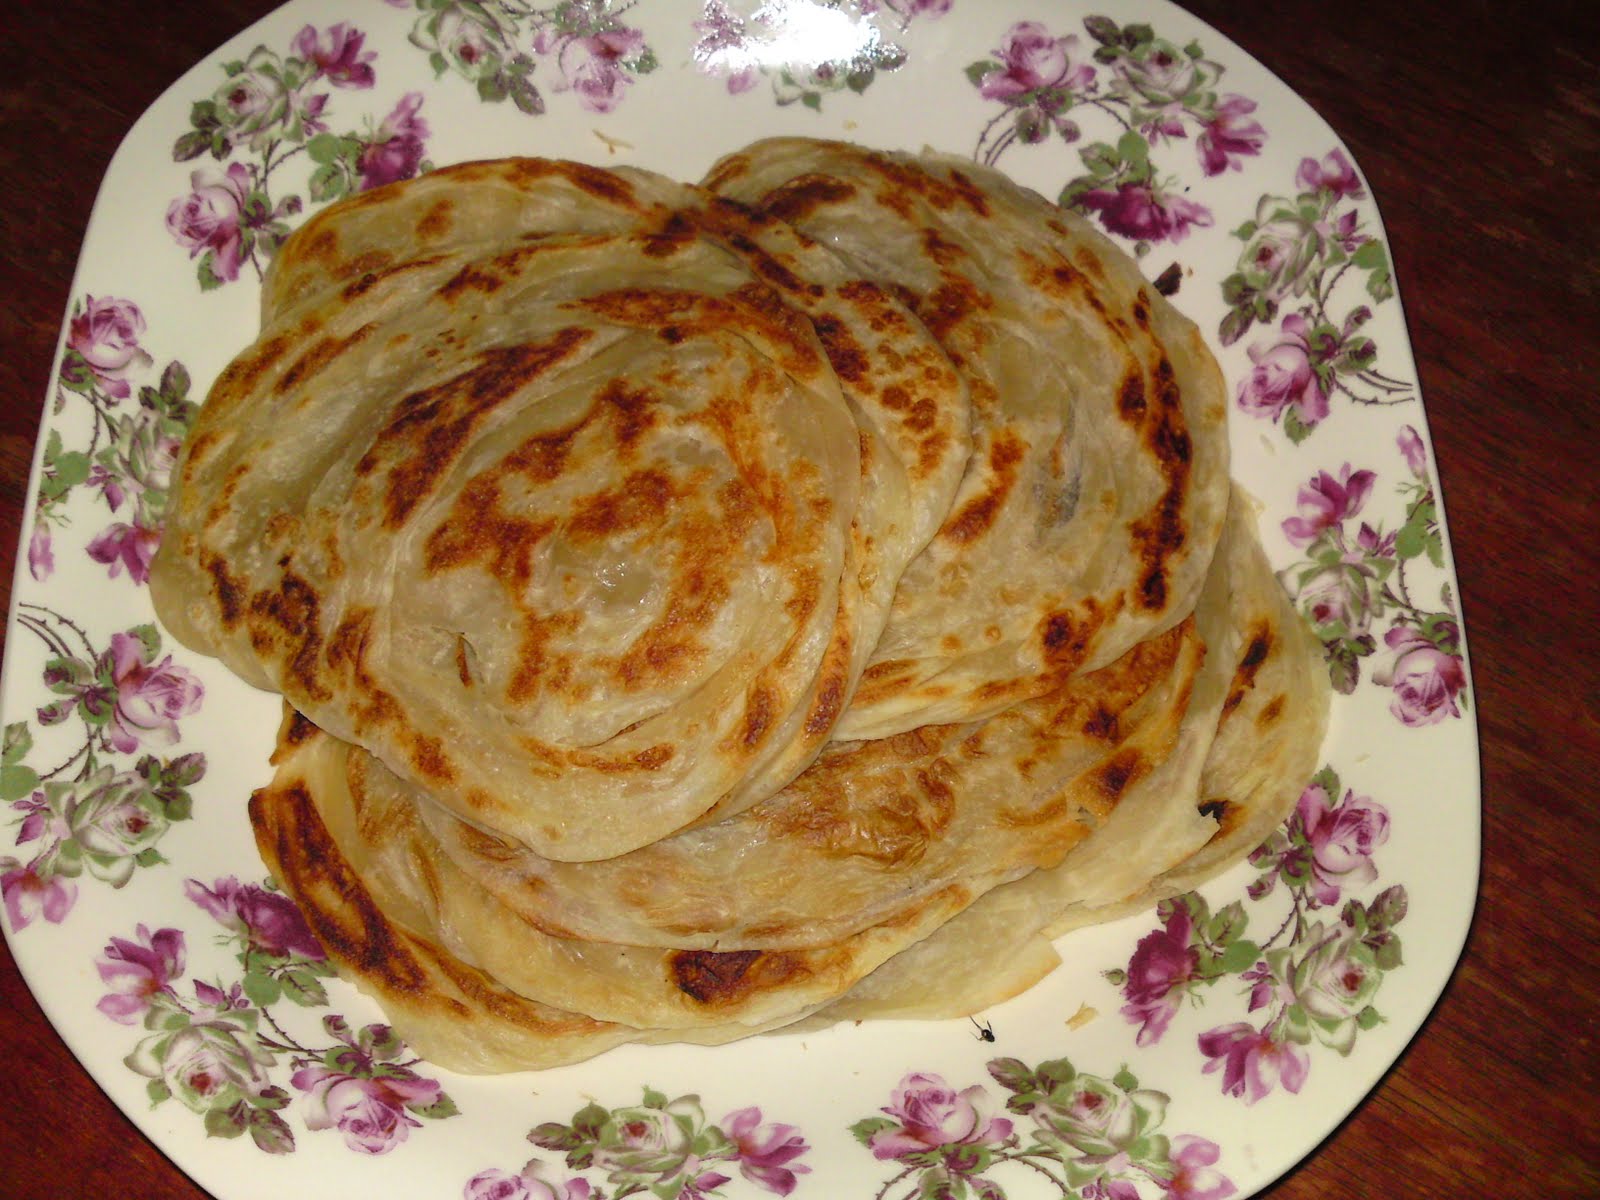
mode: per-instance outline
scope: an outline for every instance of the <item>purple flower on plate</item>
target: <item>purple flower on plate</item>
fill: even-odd
[[[1145,1130],[1149,1114],[1148,1093],[1132,1092],[1112,1081],[1081,1073],[1062,1094],[1054,1095],[1032,1113],[1037,1121],[1081,1154],[1100,1157],[1127,1151]]]
[[[1250,374],[1240,381],[1236,395],[1238,406],[1246,412],[1276,421],[1291,409],[1305,425],[1312,426],[1324,419],[1329,410],[1327,385],[1314,367],[1309,324],[1299,313],[1291,313],[1282,318],[1280,339],[1271,345],[1255,344],[1248,351],[1253,364]]]
[[[0,891],[12,931],[20,931],[41,916],[47,923],[60,924],[70,912],[76,900],[77,888],[73,880],[60,876],[42,876],[33,864],[24,865],[8,856],[0,860]]]
[[[88,488],[100,491],[108,506],[114,512],[119,509],[127,496],[123,477],[117,472],[97,463],[90,470],[89,475],[85,483]]]
[[[1407,726],[1416,727],[1439,723],[1449,717],[1459,717],[1462,711],[1456,701],[1466,686],[1466,671],[1460,657],[1443,649],[1415,628],[1401,625],[1391,628],[1384,637],[1391,654],[1389,660],[1373,671],[1374,682],[1394,688],[1391,712]]]
[[[789,1196],[797,1186],[797,1174],[809,1173],[811,1167],[793,1162],[810,1148],[796,1127],[780,1123],[763,1123],[761,1109],[752,1106],[735,1111],[723,1119],[723,1132],[736,1144],[740,1172],[752,1182],[780,1196]]]
[[[324,961],[326,954],[307,926],[301,913],[288,898],[252,884],[243,884],[234,876],[218,879],[212,889],[190,878],[185,885],[185,895],[232,932],[245,938],[252,949],[274,957],[297,955],[315,961]]]
[[[1198,1039],[1200,1051],[1210,1060],[1202,1069],[1207,1075],[1221,1070],[1223,1094],[1244,1099],[1247,1104],[1253,1104],[1272,1092],[1279,1083],[1290,1093],[1298,1093],[1309,1071],[1309,1057],[1303,1048],[1293,1042],[1274,1040],[1270,1035],[1242,1021],[1202,1033]]]
[[[95,964],[101,981],[111,989],[95,1006],[104,1014],[122,1024],[136,1024],[149,1008],[153,996],[162,993],[172,994],[171,982],[183,974],[185,962],[185,938],[180,930],[162,927],[153,934],[141,923],[136,930],[136,941],[113,937]]]
[[[1381,985],[1384,973],[1376,960],[1374,950],[1344,924],[1329,929],[1318,924],[1308,931],[1309,950],[1294,964],[1290,980],[1295,1000],[1309,1019],[1311,1030],[1322,1043],[1344,1055],[1354,1047],[1362,1016]]]
[[[1192,944],[1193,925],[1189,912],[1183,905],[1174,905],[1162,928],[1146,935],[1139,941],[1129,962],[1123,994],[1128,1002],[1120,1011],[1129,1022],[1141,1024],[1136,1043],[1142,1047],[1159,1041],[1181,1004],[1181,986],[1195,977],[1199,967],[1198,952]]]
[[[1077,58],[1078,38],[1074,35],[1056,38],[1042,23],[1018,22],[1009,28],[995,54],[1001,63],[1000,69],[984,73],[978,84],[980,95],[987,99],[1011,103],[1028,94],[1043,89],[1079,90],[1087,87],[1095,77],[1095,68]]]
[[[424,156],[424,143],[430,132],[428,124],[417,114],[424,99],[421,93],[412,92],[405,94],[380,125],[374,137],[361,152],[358,163],[361,190],[367,190],[415,176]]]
[[[1347,462],[1341,468],[1337,479],[1324,470],[1299,489],[1297,500],[1300,515],[1282,521],[1283,531],[1292,543],[1301,547],[1307,546],[1327,529],[1336,528],[1346,519],[1359,513],[1370,496],[1376,477],[1372,470],[1354,470]]]
[[[1211,91],[1221,74],[1221,68],[1216,64],[1157,38],[1138,53],[1121,55],[1116,60],[1113,69],[1132,94],[1138,99],[1142,115],[1157,114],[1164,110],[1175,114],[1183,111],[1197,98]]]
[[[252,1027],[253,1010],[237,1007],[214,987],[201,988],[197,983],[196,992],[203,1008],[194,1014],[174,1004],[165,1004],[162,1015],[167,1019],[124,1060],[132,1070],[164,1085],[166,1092],[196,1114],[222,1113],[248,1103],[271,1086],[267,1071],[276,1059],[260,1042]]]
[[[161,541],[161,530],[144,525],[137,519],[132,522],[114,522],[91,539],[85,550],[90,558],[109,567],[109,577],[116,578],[125,568],[132,582],[142,585],[148,581],[150,567]]]
[[[115,709],[108,727],[108,738],[114,748],[127,754],[136,751],[142,743],[172,745],[179,739],[178,721],[198,710],[205,692],[202,683],[184,667],[174,665],[170,655],[153,665],[143,642],[125,633],[112,634],[110,651],[113,683],[116,690]]]
[[[1256,101],[1231,93],[1220,100],[1213,115],[1206,122],[1197,143],[1197,150],[1205,175],[1215,176],[1229,169],[1242,170],[1242,158],[1258,155],[1266,137],[1265,129],[1251,116],[1257,109]]]
[[[550,1178],[546,1165],[535,1159],[521,1173],[513,1174],[497,1168],[488,1169],[472,1177],[463,1189],[463,1200],[589,1200],[596,1195],[587,1181],[580,1179],[558,1181]]]
[[[81,358],[108,395],[118,399],[126,398],[132,392],[128,377],[130,372],[148,367],[154,359],[138,344],[147,327],[141,311],[132,301],[115,298],[97,298],[91,295],[86,297],[83,307],[72,316],[68,327],[67,348]]]
[[[1293,575],[1287,582],[1291,593],[1319,636],[1362,636],[1370,627],[1379,589],[1371,568],[1360,562],[1339,561],[1321,565]]]
[[[1351,162],[1341,149],[1335,149],[1319,161],[1308,156],[1300,161],[1295,181],[1304,191],[1313,192],[1325,190],[1337,197],[1355,199],[1364,195],[1364,190]]]
[[[36,523],[29,539],[27,558],[31,576],[37,581],[46,581],[53,572],[55,567],[51,531],[47,525],[41,521]]]
[[[344,22],[337,22],[321,34],[311,25],[304,26],[294,39],[293,48],[295,53],[315,66],[318,74],[337,87],[365,89],[375,85],[375,73],[371,64],[377,57],[376,52],[363,51],[365,35]]]
[[[24,815],[15,837],[17,846],[49,836],[51,843],[71,834],[66,823],[54,809],[42,791],[35,791],[32,795],[12,802],[13,808]]]
[[[1162,193],[1148,182],[1123,182],[1114,188],[1096,188],[1083,193],[1078,199],[1079,203],[1099,216],[1102,223],[1110,232],[1147,242],[1169,240],[1177,243],[1186,237],[1191,227],[1208,227],[1214,222],[1211,213],[1203,206],[1178,196]]]
[[[1314,897],[1322,906],[1338,903],[1342,888],[1370,883],[1376,879],[1378,872],[1372,860],[1372,853],[1387,841],[1389,826],[1388,812],[1383,806],[1349,791],[1336,806],[1321,785],[1313,784],[1302,791],[1294,816],[1310,850]]]
[[[407,1109],[428,1107],[440,1100],[441,1088],[436,1081],[420,1078],[398,1078],[390,1076],[358,1077],[320,1066],[307,1066],[295,1072],[290,1081],[295,1088],[308,1094],[306,1125],[313,1130],[338,1128],[350,1149],[370,1155],[388,1153],[406,1140],[411,1129],[422,1125]]]
[[[869,1139],[869,1147],[878,1159],[898,1159],[948,1146],[973,1145],[998,1145],[1012,1135],[1013,1122],[993,1114],[994,1102],[984,1088],[975,1085],[957,1093],[939,1075],[916,1073],[906,1075],[893,1093],[891,1104],[881,1110],[899,1124],[875,1131]]]
[[[1419,434],[1411,425],[1405,425],[1397,436],[1397,444],[1412,474],[1420,480],[1427,481],[1427,452]]]
[[[300,80],[298,73],[286,69],[281,57],[264,46],[257,46],[244,61],[230,65],[225,82],[213,93],[212,108],[233,145],[248,143],[253,150],[261,150],[293,124]]]
[[[243,211],[251,188],[251,171],[242,163],[231,163],[222,174],[209,168],[200,168],[191,173],[191,194],[174,200],[168,208],[165,221],[169,232],[188,251],[192,259],[205,253],[211,256],[211,272],[217,280],[227,282],[237,280],[244,257]]]
[[[85,864],[92,874],[117,886],[123,886],[133,874],[139,855],[152,851],[171,825],[161,800],[151,788],[149,780],[137,771],[115,773],[107,764],[73,787],[66,797],[64,816],[73,843],[84,854]]]
[[[1220,1148],[1213,1142],[1190,1134],[1179,1134],[1172,1138],[1168,1157],[1173,1170],[1171,1176],[1157,1180],[1165,1190],[1169,1200],[1226,1200],[1237,1193],[1237,1187],[1215,1167],[1220,1157]]]
[[[595,113],[610,113],[622,101],[625,89],[633,82],[628,65],[637,61],[646,50],[644,35],[636,29],[616,28],[585,36],[557,35],[542,30],[535,40],[534,49],[541,54],[555,56],[562,82],[557,89],[575,92],[583,109]]]
[[[726,86],[729,94],[738,94],[751,90],[759,83],[760,75],[754,52],[748,47],[749,37],[744,20],[733,12],[722,0],[707,0],[700,20],[694,22],[693,26],[698,36],[693,51],[694,59],[703,69],[727,72]]]

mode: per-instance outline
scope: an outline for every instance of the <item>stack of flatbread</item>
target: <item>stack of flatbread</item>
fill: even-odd
[[[724,158],[698,186],[641,171],[526,159],[464,164],[330,206],[290,238],[265,279],[261,335],[217,381],[185,448],[151,592],[170,632],[286,701],[273,781],[250,802],[261,853],[344,975],[377,998],[415,1049],[445,1067],[490,1072],[569,1063],[623,1042],[715,1042],[851,1018],[964,1015],[1021,991],[1057,966],[1056,935],[1191,887],[1248,852],[1281,820],[1316,763],[1328,698],[1313,646],[1267,565],[1229,473],[1224,385],[1203,340],[1118,249],[1073,216],[971,162],[780,138]]]

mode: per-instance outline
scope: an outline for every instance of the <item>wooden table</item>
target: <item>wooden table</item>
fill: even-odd
[[[1270,66],[1334,125],[1365,170],[1383,211],[1408,314],[1457,553],[1483,742],[1484,856],[1480,906],[1464,959],[1430,1022],[1367,1102],[1309,1160],[1266,1193],[1277,1200],[1353,1197],[1600,1197],[1600,1052],[1595,1041],[1600,985],[1600,658],[1591,635],[1600,613],[1600,545],[1595,453],[1600,438],[1600,11],[1588,0],[1517,5],[1421,0],[1395,5],[1187,0],[1188,6]],[[0,579],[8,589],[31,452],[77,251],[100,177],[120,137],[149,103],[191,64],[274,6],[272,0],[50,0],[10,8],[0,61],[0,507]],[[7,955],[0,969],[0,1030],[8,1113],[0,1125],[0,1191],[9,1196],[183,1198],[204,1196],[109,1104],[46,1023]]]

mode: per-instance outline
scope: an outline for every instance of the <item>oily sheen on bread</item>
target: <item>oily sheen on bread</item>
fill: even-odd
[[[285,700],[273,779],[249,803],[260,853],[346,978],[375,998],[418,1052],[465,1071],[509,1071],[574,1062],[626,1042],[720,1042],[846,1020],[959,1016],[1018,993],[1060,965],[1059,935],[1198,884],[1247,854],[1284,816],[1315,765],[1329,699],[1314,647],[1265,560],[1249,503],[1231,482],[1222,378],[1199,333],[1107,238],[996,172],[946,157],[787,137],[730,153],[697,185],[642,170],[530,159],[463,164],[329,206],[288,240],[264,280],[261,334],[219,378],[181,455],[151,595],[172,634]]]

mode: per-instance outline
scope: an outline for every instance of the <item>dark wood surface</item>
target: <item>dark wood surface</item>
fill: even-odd
[[[1589,0],[1510,5],[1477,0],[1414,0],[1401,4],[1188,0],[1187,6],[1265,62],[1333,125],[1364,168],[1385,217],[1432,428],[1460,577],[1483,747],[1484,855],[1479,909],[1463,960],[1429,1024],[1368,1100],[1306,1162],[1265,1193],[1275,1200],[1405,1196],[1412,1199],[1600,1197],[1600,1052],[1595,1043],[1600,990],[1600,661],[1592,634],[1600,614],[1600,516],[1595,449],[1600,436],[1600,10]],[[76,256],[99,180],[122,134],[169,83],[224,40],[273,7],[271,0],[51,0],[8,8],[0,52],[0,584],[8,591],[34,438]],[[0,1034],[8,1115],[0,1123],[0,1192],[7,1196],[201,1198],[203,1194],[122,1118],[56,1038],[5,952],[0,967]]]

